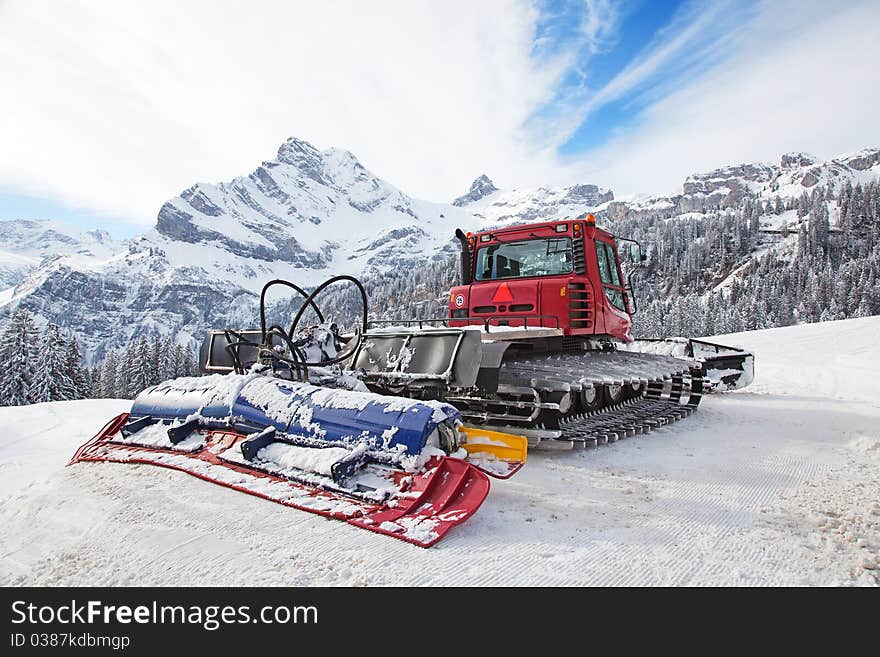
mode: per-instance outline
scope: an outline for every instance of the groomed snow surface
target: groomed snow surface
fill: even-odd
[[[880,368],[880,316],[741,334],[722,338],[756,351],[756,380],[749,389],[706,398],[695,416],[650,434],[580,453],[532,452],[525,468],[509,481],[493,481],[492,492],[476,516],[427,550],[216,486],[187,475],[149,466],[89,463],[63,467],[76,448],[112,416],[127,409],[128,402],[108,399],[0,409],[0,554],[0,585],[877,585],[880,580],[880,411],[875,374]]]

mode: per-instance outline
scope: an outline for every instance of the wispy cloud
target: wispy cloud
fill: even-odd
[[[622,5],[608,0],[543,0],[537,3],[536,36],[531,56],[539,67],[553,71],[556,79],[553,93],[525,122],[524,131],[532,148],[552,150],[583,121],[585,115],[579,110],[594,91],[589,72],[591,60],[594,56],[614,47],[619,35],[620,23],[626,12]]]
[[[610,104],[619,103],[632,115],[646,104],[668,93],[670,89],[679,88],[692,82],[694,78],[732,54],[732,38],[753,15],[752,3],[741,0],[714,0],[710,2],[689,2],[682,5],[669,20],[622,70],[601,87],[583,90],[572,98],[564,100],[568,134],[559,136],[564,140],[590,119],[591,115]]]
[[[535,38],[532,49],[532,55],[540,60],[561,54],[566,60],[573,61],[587,55],[604,51],[615,43],[620,19],[623,14],[621,4],[610,0],[538,0],[534,3],[535,17]]]
[[[794,1],[762,3],[753,17],[739,29],[725,34],[724,57],[714,60],[696,76],[680,78],[679,85],[661,89],[671,93],[650,95],[638,125],[602,147],[580,155],[572,163],[567,177],[598,180],[623,193],[673,193],[688,174],[736,162],[777,159],[782,152],[806,149],[826,158],[880,142],[875,109],[880,106],[880,87],[876,83],[876,62],[880,60],[880,6],[873,2],[854,2],[836,6],[830,15],[828,3]]]
[[[628,38],[622,27],[639,5],[605,0],[515,0],[383,3],[381,11],[364,2],[296,3],[267,0],[116,1],[80,0],[50,3],[10,0],[0,3],[0,91],[0,186],[149,224],[163,201],[194,182],[226,180],[267,158],[287,136],[296,135],[323,147],[349,148],[371,169],[415,196],[440,200],[458,196],[478,173],[487,172],[505,187],[595,181],[621,192],[670,191],[692,170],[775,155],[795,147],[829,155],[876,141],[876,62],[880,60],[880,5],[873,1],[838,3],[801,1],[688,3],[615,74],[598,84],[594,65]],[[577,130],[611,107],[627,117],[606,147],[558,155]]]
[[[522,128],[528,118],[554,95],[560,69],[532,57],[537,11],[525,0],[494,0],[490,2],[388,2],[381,5],[359,2],[312,3],[220,1],[88,1],[45,3],[12,0],[0,5],[0,69],[3,118],[0,127],[0,186],[122,215],[132,221],[151,224],[162,201],[196,181],[230,179],[270,156],[284,139],[295,134],[321,147],[338,146],[350,149],[370,168],[414,195],[436,199],[453,198],[480,172],[487,169],[501,179],[523,181],[523,161],[539,168]]]

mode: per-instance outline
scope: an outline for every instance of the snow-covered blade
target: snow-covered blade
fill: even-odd
[[[699,340],[678,337],[662,339],[638,339],[622,348],[629,351],[672,356],[683,358],[691,358],[699,362],[703,376],[709,381],[708,392],[719,391],[727,391],[745,388],[754,380],[754,355],[745,349]]]
[[[153,425],[127,437],[122,430],[129,422],[129,414],[123,413],[112,420],[93,438],[78,449],[68,465],[88,461],[154,465],[188,473],[201,479],[293,508],[340,520],[423,547],[429,547],[438,541],[453,527],[467,520],[480,506],[488,493],[489,483],[487,476],[475,467],[457,458],[433,455],[415,474],[388,467],[364,467],[344,484],[334,485],[331,477],[299,469],[309,462],[316,471],[329,462],[316,454],[324,450],[331,459],[338,455],[330,449],[301,448],[283,443],[274,443],[260,450],[257,458],[250,461],[242,457],[242,445],[250,439],[246,435],[232,431],[201,429],[182,442],[190,443],[182,449],[161,438]]]
[[[131,412],[118,416],[75,454],[71,462],[98,461],[151,464],[183,471],[208,481],[300,509],[343,519],[362,527],[426,547],[474,513],[489,491],[487,474],[501,478],[509,477],[525,462],[524,452],[518,462],[480,452],[472,465],[468,452],[460,447],[460,413],[450,405],[286,381],[256,374],[173,379],[143,391],[132,404]]]

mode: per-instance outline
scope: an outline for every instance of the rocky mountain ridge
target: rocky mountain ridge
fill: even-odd
[[[249,174],[218,184],[197,183],[162,205],[154,230],[123,244],[96,233],[70,242],[47,232],[41,246],[38,230],[30,238],[0,242],[15,257],[30,258],[28,267],[6,279],[0,298],[0,318],[22,303],[41,321],[53,321],[78,336],[89,361],[100,360],[108,349],[119,348],[141,334],[173,335],[181,343],[197,344],[207,327],[254,325],[259,291],[267,280],[285,278],[307,287],[341,272],[367,279],[376,309],[419,307],[427,314],[436,313],[436,301],[454,280],[455,228],[476,229],[522,222],[574,217],[591,210],[610,224],[659,213],[667,217],[739,206],[747,199],[765,203],[777,197],[793,198],[813,190],[875,180],[880,172],[880,149],[868,149],[823,163],[804,153],[785,154],[778,165],[749,164],[726,167],[685,179],[680,195],[618,201],[611,191],[592,184],[500,190],[487,175],[478,176],[468,192],[449,203],[436,203],[412,198],[366,169],[350,152],[339,149],[322,150],[294,137],[282,144],[274,159],[263,162]]]

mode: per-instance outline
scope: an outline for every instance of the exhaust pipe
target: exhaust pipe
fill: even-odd
[[[460,263],[461,285],[470,285],[472,281],[472,275],[471,258],[468,246],[468,240],[466,234],[460,228],[455,230],[455,236],[459,241],[461,246]]]

